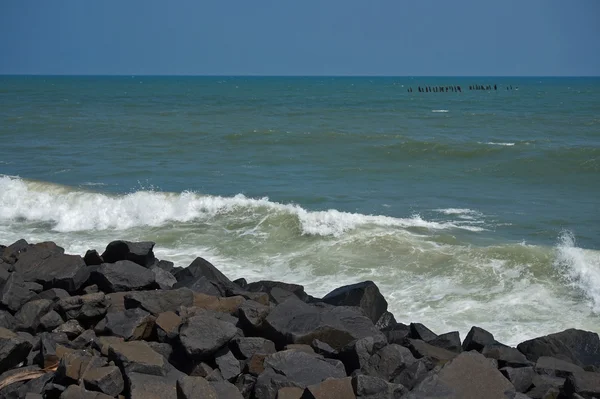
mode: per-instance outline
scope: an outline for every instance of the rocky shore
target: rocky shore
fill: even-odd
[[[186,268],[178,268],[168,261],[155,259],[152,242],[112,241],[101,254],[91,249],[83,256],[65,254],[63,249],[51,242],[32,244],[22,240],[0,248],[0,398],[128,398],[153,399],[231,398],[282,399],[307,398],[325,399],[446,398],[600,398],[600,340],[597,333],[571,329],[526,341],[513,348],[498,342],[491,333],[475,325],[461,342],[458,332],[435,333],[420,323],[403,324],[387,311],[387,302],[372,281],[338,288],[321,299],[308,295],[302,286],[286,282],[231,280],[206,260],[198,258]]]

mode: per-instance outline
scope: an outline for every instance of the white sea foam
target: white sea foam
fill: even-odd
[[[510,142],[487,142],[483,143],[479,142],[481,144],[493,145],[502,146],[514,146],[515,144],[516,143]]]
[[[432,110],[433,113],[448,113],[449,111],[450,110],[442,109],[435,109],[437,110]]]
[[[482,227],[460,223],[427,221],[417,215],[407,218],[397,218],[386,216],[342,212],[334,209],[323,211],[309,211],[297,205],[272,202],[267,198],[253,199],[240,194],[230,197],[200,195],[192,192],[170,193],[151,191],[139,191],[124,195],[116,196],[75,190],[66,187],[45,183],[30,182],[3,175],[0,179],[0,219],[9,220],[19,219],[52,223],[54,230],[62,232],[111,229],[122,230],[142,226],[158,227],[170,222],[181,222],[208,221],[216,217],[232,214],[238,218],[259,218],[267,214],[283,214],[294,215],[298,218],[303,235],[338,236],[362,226],[409,228],[423,228],[436,230],[451,229],[460,229],[475,232],[484,231]]]

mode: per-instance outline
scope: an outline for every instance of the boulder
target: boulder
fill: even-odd
[[[361,338],[371,336],[384,336],[375,326],[372,321],[356,308],[343,306],[333,307],[317,304],[307,304],[296,298],[292,297],[272,310],[265,320],[267,337],[272,339],[279,347],[291,343],[310,344],[314,339],[318,339],[338,350],[345,346],[352,341]]]
[[[410,339],[408,347],[414,356],[418,359],[422,358],[426,358],[431,361],[435,365],[443,365],[457,356],[457,352],[452,352],[445,349],[434,346],[420,340],[416,340]]]
[[[58,365],[56,381],[65,384],[69,384],[79,382],[87,371],[93,370],[107,366],[106,359],[97,356],[93,356],[91,353],[84,351],[72,351],[63,354]]]
[[[22,253],[27,251],[30,246],[25,239],[21,239],[4,248],[0,257],[6,264],[13,265],[17,261],[19,257]]]
[[[377,323],[382,315],[387,311],[388,304],[376,285],[371,281],[367,281],[359,283],[345,286],[336,289],[324,296],[322,301],[329,304],[337,306],[354,306],[362,308],[366,315],[371,319],[373,323]]]
[[[19,273],[13,272],[4,283],[0,287],[0,304],[9,310],[13,313],[17,312],[22,306],[31,300],[36,296],[36,292],[30,291],[22,277]]]
[[[71,351],[65,347],[70,343],[66,334],[58,333],[51,333],[43,332],[38,335],[39,341],[39,354],[35,360],[40,366],[44,368],[56,365],[64,354]],[[38,349],[35,346],[34,349]]]
[[[208,295],[201,293],[194,293],[194,299],[193,306],[196,307],[209,310],[213,310],[225,313],[233,314],[237,314],[240,307],[245,301],[243,297],[239,296],[219,297]]]
[[[115,263],[119,261],[130,261],[144,267],[150,267],[156,260],[153,252],[154,242],[133,242],[118,240],[108,244],[104,252],[101,256],[105,263]]]
[[[481,352],[485,357],[495,359],[498,361],[499,368],[508,367],[526,367],[531,365],[531,364],[522,353],[515,348],[510,347],[500,344],[491,344],[484,347]]]
[[[219,399],[244,399],[240,392],[236,386],[227,381],[211,381],[210,384],[215,390]]]
[[[404,346],[408,344],[408,340],[410,337],[410,327],[402,323],[397,323],[382,329],[382,332],[386,337],[389,343],[393,343],[398,344]]]
[[[333,378],[327,379],[323,382],[306,387],[302,395],[302,399],[356,399],[356,395],[355,395],[350,377],[346,377],[344,378]]]
[[[393,383],[401,385],[407,389],[410,390],[427,376],[429,368],[433,365],[426,359],[422,358],[411,364],[408,364],[392,381]]]
[[[535,374],[533,367],[523,367],[515,368],[509,367],[505,367],[500,369],[501,373],[513,384],[517,392],[523,393],[528,391],[532,386],[532,381]]]
[[[317,339],[316,339],[310,344],[313,349],[315,353],[322,355],[325,357],[335,358],[339,355],[339,351],[333,348],[329,345]]]
[[[39,299],[46,299],[54,301],[52,302],[57,302],[62,299],[70,296],[68,292],[62,289],[58,288],[51,288],[51,289],[43,291],[42,292],[38,294]]]
[[[216,296],[228,296],[233,295],[242,289],[230,280],[209,262],[202,258],[198,257],[186,268],[176,273],[175,276],[178,282],[174,287],[176,288],[187,287],[194,291]]]
[[[127,293],[124,297],[124,304],[126,309],[140,308],[156,316],[163,312],[172,311],[176,311],[182,306],[188,307],[193,305],[194,301],[194,292],[186,288],[179,288],[181,289],[167,290],[145,291],[133,292]]]
[[[105,262],[96,250],[88,250],[84,256],[84,261],[87,266],[94,266],[99,265]]]
[[[125,341],[138,340],[145,340],[149,338],[153,330],[154,326],[155,318],[145,311],[141,309],[128,309],[124,311],[107,314],[103,321],[104,330],[110,335],[121,337],[125,339]]]
[[[319,383],[328,378],[342,378],[346,377],[345,369],[343,365],[340,361],[331,359],[325,359],[299,351],[286,350],[272,354],[266,357],[264,362],[265,368],[265,372],[270,369],[280,375],[285,377],[296,386],[303,387]]]
[[[167,373],[167,362],[163,356],[151,349],[147,343],[142,341],[130,341],[132,342],[113,343],[109,344],[108,351],[108,356],[109,360],[114,361],[117,366],[126,373],[142,373],[157,376],[165,376]]]
[[[64,321],[60,315],[54,310],[50,310],[49,312],[44,315],[40,318],[40,323],[39,325],[42,330],[48,331],[52,331],[62,325]]]
[[[95,391],[99,391],[113,397],[118,395],[124,390],[124,381],[120,370],[115,366],[104,366],[106,367],[92,368],[88,368],[83,375],[83,381],[85,388]]]
[[[29,352],[32,348],[32,344],[30,342],[11,331],[0,327],[0,374],[16,366],[25,360]]]
[[[73,319],[64,323],[52,330],[52,332],[59,333],[65,333],[69,339],[73,340],[86,330],[81,326],[77,320]]]
[[[177,282],[176,278],[170,273],[158,267],[154,266],[149,269],[155,274],[155,282],[159,285],[160,289],[167,290],[172,288]]]
[[[0,327],[10,330],[15,330],[16,322],[16,321],[13,315],[7,311],[1,310],[0,311]]]
[[[535,371],[539,374],[544,374],[557,377],[564,378],[573,373],[578,372],[583,372],[584,369],[570,362],[555,358],[546,356],[540,356],[537,361],[535,365]]]
[[[182,318],[178,315],[172,311],[168,311],[159,314],[155,322],[155,326],[157,337],[160,342],[168,342],[174,340],[179,334],[179,329],[182,322]]]
[[[122,260],[115,263],[105,263],[99,266],[93,267],[90,276],[89,282],[97,285],[103,292],[108,293],[159,288],[155,281],[155,274],[150,270],[131,261],[126,260]]]
[[[369,360],[376,352],[385,347],[388,343],[383,336],[367,336],[353,341],[340,350],[337,357],[344,363],[347,373],[350,374],[355,370],[359,369],[360,370],[367,369]]]
[[[264,361],[268,354],[256,353],[246,362],[245,372],[246,371],[253,376],[257,376],[261,374],[265,371]]]
[[[474,350],[481,352],[486,345],[491,345],[497,343],[492,334],[485,330],[479,327],[473,326],[467,335],[462,345],[462,349],[465,351],[469,351]]]
[[[219,398],[215,389],[206,379],[199,377],[184,376],[178,380],[176,385],[177,395],[177,399],[194,399],[198,398],[213,399],[219,399]]]
[[[116,292],[114,293],[109,293],[105,295],[109,304],[107,311],[107,313],[122,311],[126,310],[125,306],[124,299],[128,292]]]
[[[576,394],[585,398],[600,397],[600,373],[590,372],[586,371],[580,372],[579,371],[573,373],[567,377],[564,386],[564,390],[567,395],[572,396]]]
[[[95,334],[94,330],[86,330],[71,341],[71,346],[76,349],[83,349],[92,347],[99,338]]]
[[[39,299],[41,300],[35,300],[28,302],[22,306],[20,310],[16,313],[15,318],[17,325],[17,329],[30,332],[31,333],[35,333],[39,330],[40,324],[40,319],[51,310],[54,304],[49,300]]]
[[[270,354],[275,353],[276,349],[274,343],[271,341],[261,337],[237,337],[230,340],[229,347],[235,356],[239,359],[243,360],[251,358],[255,353]]]
[[[550,399],[545,395],[550,391],[554,391],[561,388],[565,382],[565,378],[560,378],[547,375],[542,375],[534,374],[532,381],[532,387],[526,393],[530,398],[535,399]],[[550,396],[550,398],[555,397],[557,396]]]
[[[246,291],[253,292],[262,292],[268,294],[271,302],[278,304],[288,299],[289,297],[289,292],[293,294],[301,300],[305,302],[309,301],[309,296],[306,294],[302,285],[292,284],[282,282],[264,280],[247,284],[244,288]]]
[[[431,340],[426,340],[427,343],[434,346],[448,350],[453,352],[458,353],[462,352],[462,347],[459,333],[458,331],[454,331],[448,333],[442,334]]]
[[[380,349],[371,356],[368,361],[366,366],[362,370],[365,374],[382,378],[387,381],[390,381],[400,374],[406,367],[417,361],[413,356],[410,350],[397,344],[390,344]]]
[[[506,399],[515,397],[515,388],[497,369],[492,366],[484,356],[476,352],[463,352],[444,366],[439,373],[426,378],[413,389],[405,398],[407,399],[429,397],[427,398],[470,399]]]
[[[111,344],[116,344],[125,342],[123,338],[119,337],[109,336],[101,336],[96,338],[92,344],[93,348],[98,351],[104,356],[107,357],[108,355],[109,348]]]
[[[268,306],[263,305],[251,300],[248,300],[240,305],[238,312],[241,327],[247,335],[255,334],[257,332],[261,330],[264,321],[269,314],[271,310]]]
[[[354,375],[351,380],[353,391],[357,399],[399,399],[408,392],[402,385],[390,383],[380,378],[366,375]]]
[[[175,268],[173,262],[164,260],[156,260],[151,267],[151,268],[155,268],[156,267],[166,271],[174,275],[174,274],[179,268]]]
[[[291,350],[302,351],[309,354],[314,355],[316,354],[310,345],[302,344],[289,344],[285,346],[283,350]]]
[[[250,399],[253,393],[257,378],[249,374],[242,374],[235,380],[235,385],[241,394],[244,399]]]
[[[177,390],[176,386],[178,379],[170,376],[158,376],[135,372],[128,372],[127,375],[129,395],[129,399],[177,399]]]
[[[65,389],[60,396],[60,399],[113,399],[113,397],[107,395],[99,392],[89,391],[81,386],[75,385],[71,385]]]
[[[569,329],[561,332],[537,338],[520,343],[517,347],[529,360],[536,362],[540,356],[548,356],[557,358],[571,362],[582,367],[589,365],[600,367],[600,339],[597,333],[574,329]]]
[[[180,328],[180,341],[187,355],[193,358],[202,359],[211,355],[230,341],[238,332],[237,328],[233,324],[208,316],[195,316],[188,319]]]
[[[58,310],[65,316],[67,320],[74,319],[81,321],[100,319],[106,315],[108,307],[110,305],[105,295],[101,293],[96,293],[79,296],[75,296],[63,298],[58,301],[57,306]]]
[[[436,339],[438,336],[425,326],[420,323],[412,323],[409,325],[410,333],[410,338],[414,339],[418,339],[427,342]]]
[[[215,362],[222,375],[224,379],[229,381],[233,381],[241,374],[241,370],[240,361],[235,358],[235,357],[229,349],[225,347],[218,351],[215,355]]]
[[[397,322],[394,316],[391,312],[385,311],[379,319],[375,324],[376,328],[380,329],[381,330],[385,328],[387,328],[396,324]]]

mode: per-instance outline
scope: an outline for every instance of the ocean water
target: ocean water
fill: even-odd
[[[600,78],[415,78],[105,77],[18,77],[0,76],[0,243],[7,245],[22,237],[33,243],[52,239],[71,253],[84,254],[89,247],[101,251],[111,239],[155,240],[157,256],[185,267],[197,256],[205,257],[231,278],[274,279],[305,285],[307,292],[318,297],[341,285],[371,279],[379,285],[398,321],[423,323],[439,333],[458,330],[463,338],[473,324],[488,329],[501,341],[513,345],[526,339],[572,327],[600,332]],[[463,93],[418,93],[417,86],[460,85]],[[468,91],[473,84],[498,84],[498,91]]]

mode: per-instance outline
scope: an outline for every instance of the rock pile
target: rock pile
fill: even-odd
[[[309,296],[300,285],[270,281],[248,283],[242,279],[231,281],[210,263],[199,257],[187,268],[175,268],[173,263],[155,259],[152,242],[112,241],[101,255],[92,249],[83,256],[68,255],[53,242],[33,244],[20,240],[8,246],[0,246],[0,398],[136,398],[187,399],[198,398],[314,399],[456,398],[600,398],[600,339],[596,333],[572,329],[526,341],[513,348],[496,341],[491,333],[474,326],[462,343],[457,331],[438,335],[420,323],[403,324],[396,322],[377,286],[369,281],[339,288],[320,299]]]

